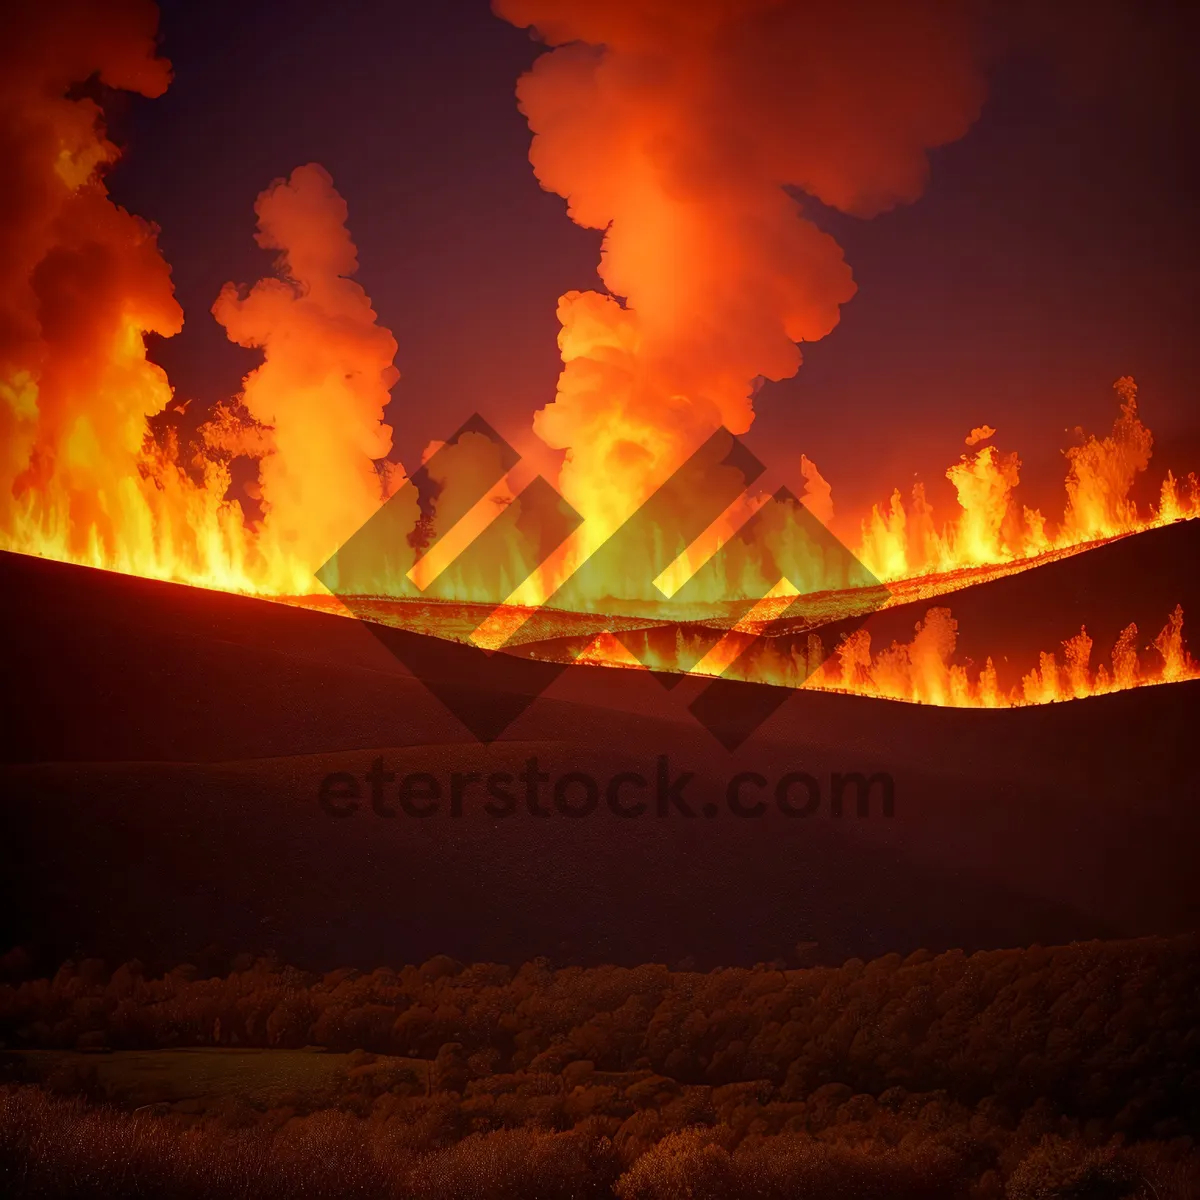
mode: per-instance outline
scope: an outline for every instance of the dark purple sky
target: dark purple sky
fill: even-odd
[[[1062,449],[1075,425],[1103,432],[1116,412],[1109,384],[1122,373],[1139,379],[1144,417],[1158,438],[1151,475],[1200,467],[1200,414],[1194,401],[1198,263],[1193,170],[1197,122],[1184,25],[1171,6],[1115,7],[1106,39],[1068,26],[1055,54],[1029,48],[994,58],[984,115],[963,141],[935,153],[929,190],[918,203],[867,222],[811,206],[845,250],[860,286],[833,335],[809,348],[798,378],[762,390],[750,443],[791,477],[803,449],[831,480],[838,509],[849,512],[920,475],[947,496],[943,475],[973,424],[997,425],[999,446],[1023,454],[1025,500],[1061,513]],[[347,5],[161,0],[163,50],[175,65],[175,81],[164,98],[125,105],[112,124],[128,155],[109,180],[116,200],[158,224],[187,322],[180,337],[153,347],[181,395],[208,402],[233,392],[257,356],[228,344],[208,309],[226,279],[251,283],[269,270],[270,256],[254,244],[254,198],[271,180],[310,160],[324,164],[347,201],[362,266],[358,276],[399,343],[400,380],[389,412],[402,462],[477,409],[519,446],[529,446],[531,414],[552,398],[557,371],[555,303],[561,291],[594,286],[599,234],[572,226],[560,198],[541,192],[527,161],[529,133],[515,106],[514,82],[540,50],[528,36],[493,17],[485,0],[445,0],[426,6],[357,0]]]

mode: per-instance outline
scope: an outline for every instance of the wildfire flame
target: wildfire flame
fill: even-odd
[[[932,607],[916,625],[912,640],[872,652],[870,633],[863,628],[842,639],[828,658],[818,634],[810,634],[804,647],[779,648],[750,620],[692,669],[693,673],[718,676],[726,672],[748,646],[761,646],[761,651],[738,677],[748,681],[951,707],[994,708],[1027,706],[1101,695],[1141,686],[1200,679],[1200,663],[1190,655],[1183,637],[1183,608],[1177,605],[1163,628],[1148,646],[1139,651],[1137,625],[1129,624],[1111,648],[1110,662],[1091,666],[1094,643],[1085,628],[1061,644],[1061,656],[1044,651],[1018,685],[1003,689],[991,657],[975,672],[953,661],[959,628],[949,608]],[[677,668],[672,654],[646,654],[647,663],[640,662],[609,633],[598,636],[578,660],[595,665],[669,671]]]
[[[1038,664],[1025,673],[1019,686],[1005,692],[1000,687],[991,657],[972,679],[967,669],[951,662],[957,636],[957,623],[947,608],[930,609],[908,644],[895,644],[872,656],[869,635],[862,629],[844,641],[808,684],[813,687],[895,699],[961,707],[1003,707],[1036,704],[1101,695],[1138,686],[1200,678],[1200,664],[1189,655],[1183,639],[1183,609],[1178,605],[1149,647],[1158,657],[1142,661],[1137,648],[1138,626],[1127,625],[1112,648],[1109,665],[1102,662],[1092,671],[1093,641],[1085,629],[1062,643],[1060,663],[1055,653],[1041,652]]]
[[[1136,383],[1126,376],[1114,384],[1121,407],[1110,434],[1100,439],[1093,435],[1067,450],[1066,502],[1062,518],[1051,531],[1042,512],[1019,505],[1015,498],[1021,464],[1015,453],[1003,454],[989,444],[948,468],[946,475],[956,489],[959,513],[938,525],[922,484],[915,484],[907,504],[897,488],[884,508],[876,506],[861,525],[860,557],[879,579],[896,580],[978,566],[1032,559],[1200,515],[1200,481],[1193,472],[1182,483],[1169,472],[1161,485],[1158,505],[1140,513],[1130,494],[1139,475],[1147,469],[1154,439],[1138,415]]]
[[[792,375],[801,363],[797,342],[826,334],[855,288],[839,247],[802,215],[784,185],[797,181],[831,205],[866,215],[920,195],[930,148],[962,136],[978,111],[982,91],[959,31],[928,21],[920,4],[870,34],[904,51],[854,60],[848,81],[819,71],[803,104],[774,85],[796,75],[778,51],[794,17],[771,3],[685,5],[648,23],[625,5],[573,5],[555,13],[537,0],[505,0],[498,7],[517,24],[534,24],[555,47],[520,84],[520,101],[534,131],[533,164],[544,185],[569,197],[574,220],[606,231],[602,274],[612,293],[571,292],[560,300],[562,372],[556,400],[535,417],[535,431],[568,454],[558,487],[584,521],[549,557],[510,538],[497,571],[476,576],[457,570],[452,554],[423,562],[420,536],[406,539],[379,572],[340,585],[386,598],[414,582],[444,600],[485,604],[506,629],[557,589],[719,422],[740,433],[750,425],[755,381]],[[246,289],[227,283],[212,307],[232,342],[262,351],[263,361],[199,428],[185,434],[168,376],[147,357],[146,335],[173,336],[184,320],[152,226],[112,202],[103,173],[117,158],[97,103],[70,90],[86,78],[153,98],[167,89],[171,67],[156,53],[153,4],[74,5],[70,40],[48,6],[27,7],[14,22],[0,65],[0,126],[14,146],[14,189],[27,199],[0,228],[0,547],[18,552],[200,586],[323,602],[314,571],[407,481],[382,418],[396,374],[395,341],[352,276],[358,265],[345,203],[320,165],[303,166],[259,195],[258,244],[277,253],[275,273]],[[975,579],[1026,568],[1110,538],[1200,515],[1200,482],[1166,475],[1155,507],[1140,510],[1131,494],[1152,453],[1133,380],[1116,382],[1120,411],[1110,434],[1068,448],[1063,516],[1054,522],[1017,501],[1021,461],[980,424],[946,474],[957,494],[957,512],[939,520],[920,483],[858,521],[856,556],[897,601],[940,595]],[[1083,631],[1031,669],[1020,688],[1001,694],[990,661],[973,679],[951,661],[957,628],[947,609],[933,608],[908,643],[874,652],[861,631],[811,678],[802,661],[763,654],[763,679],[901,699],[988,706],[1043,702],[1195,677],[1178,608],[1153,644],[1162,664],[1141,664],[1131,626],[1104,665],[1091,669],[1092,642]],[[783,561],[814,595],[857,586],[844,569],[794,546],[787,526],[767,518],[757,540],[705,576],[711,588],[691,601],[715,604],[765,596],[730,634],[759,628],[788,597],[777,588]],[[661,592],[632,572],[601,580],[579,606],[602,612],[628,600],[661,604],[735,538],[767,497],[746,491],[661,574]],[[436,531],[457,489],[485,466],[490,444],[467,438],[456,447],[433,512],[407,511],[408,529]],[[512,471],[469,512],[457,534],[463,546],[522,500]],[[823,523],[833,519],[832,489],[812,460],[800,459],[804,506]],[[800,39],[814,57],[844,55],[857,22],[847,16]],[[840,113],[839,95],[861,85],[857,127],[811,130],[811,112]],[[257,463],[257,484],[238,494],[230,464],[238,457]],[[717,674],[731,659],[726,645],[692,669]],[[581,661],[616,662],[622,657],[603,638]],[[696,140],[718,113],[727,139]],[[784,112],[776,134],[762,118],[767,108]],[[640,69],[671,59],[666,75]]]

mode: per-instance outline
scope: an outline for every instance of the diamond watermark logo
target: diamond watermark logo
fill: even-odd
[[[788,699],[792,688],[755,680],[755,665],[769,656],[771,638],[819,627],[848,634],[884,603],[889,593],[854,556],[785,486],[748,507],[752,514],[680,576],[680,563],[766,472],[763,465],[736,436],[720,428],[624,522],[532,606],[512,607],[496,600],[514,595],[583,526],[583,519],[540,474],[512,500],[480,518],[480,509],[519,462],[518,453],[476,414],[439,448],[321,568],[317,578],[482,742],[492,742],[604,633],[670,690],[691,672],[707,680],[688,711],[728,749],[735,749]],[[832,649],[821,637],[807,636],[803,653],[789,650],[791,684],[811,676]],[[429,636],[427,619],[397,627],[393,610],[382,620],[381,605],[396,601],[423,602],[420,613],[442,623],[441,636]],[[703,612],[702,618],[665,623],[671,641],[669,670],[654,635],[665,626],[655,607],[670,603],[673,611]],[[565,616],[589,614],[588,636],[584,638]],[[464,591],[491,603],[464,603]],[[729,579],[738,579],[737,597],[729,598]],[[384,578],[387,588],[362,583]],[[633,606],[619,597],[641,597]]]

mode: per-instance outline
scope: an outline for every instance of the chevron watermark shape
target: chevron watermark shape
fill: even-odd
[[[356,588],[356,580],[388,578],[387,600],[452,601],[463,578],[485,595],[509,596],[557,551],[583,520],[540,474],[460,549],[452,541],[461,522],[519,462],[519,454],[477,413],[440,447],[317,572],[317,578],[482,742],[493,742],[604,631],[645,667],[654,664],[644,622],[612,620],[583,639],[564,637],[562,612],[591,612],[617,579],[652,585],[664,599],[679,603],[713,597],[728,569],[762,546],[762,529],[770,527],[838,577],[856,581],[833,626],[839,634],[851,632],[887,600],[887,590],[786,487],[781,487],[669,597],[654,581],[765,473],[763,464],[728,430],[720,428],[534,610],[521,613],[510,632],[488,638],[487,648],[415,632],[378,621],[380,598]],[[729,750],[735,749],[788,699],[791,688],[747,681],[745,677],[765,633],[749,634],[738,628],[757,603],[790,584],[791,601],[771,611],[773,630],[812,624],[811,593],[781,569],[778,583],[761,593],[721,604],[719,616],[688,624],[688,636],[673,645],[676,672],[654,672],[665,688],[672,688],[726,638],[735,638],[723,670],[711,677],[688,707],[695,718]],[[439,548],[450,549],[449,563],[420,587],[404,568],[416,552],[418,566]],[[806,679],[833,649],[810,637],[798,669]],[[470,451],[472,467],[448,489],[444,483],[464,449]],[[561,646],[557,658],[536,657],[527,648],[554,638]]]

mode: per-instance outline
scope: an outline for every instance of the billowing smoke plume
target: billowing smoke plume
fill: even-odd
[[[869,216],[921,195],[928,173],[927,150],[962,137],[978,113],[983,92],[962,7],[951,0],[851,0],[845,4],[752,0],[493,0],[497,13],[518,26],[531,26],[553,48],[518,83],[518,100],[534,134],[530,158],[542,186],[565,197],[572,220],[605,233],[599,272],[608,292],[571,292],[560,300],[562,371],[556,400],[537,415],[536,430],[549,445],[569,450],[561,483],[567,498],[589,517],[610,523],[639,502],[647,488],[718,422],[739,433],[749,427],[757,382],[794,375],[802,358],[797,344],[828,335],[856,287],[838,244],[805,216],[792,188],[848,213]]]
[[[545,561],[548,595],[587,558],[589,536],[604,534],[719,423],[746,430],[758,381],[796,372],[802,342],[826,335],[855,286],[838,246],[804,214],[802,193],[861,216],[920,195],[930,149],[963,134],[983,95],[961,9],[948,0],[828,4],[762,0],[496,0],[500,13],[553,45],[518,87],[534,136],[531,160],[544,186],[563,195],[576,222],[605,231],[600,274],[609,291],[572,292],[560,300],[562,370],[557,399],[536,416],[539,435],[568,453],[561,486],[585,523],[562,544],[563,512],[520,502],[493,470],[465,534],[493,533],[488,577],[474,541],[470,568],[448,568],[459,499],[494,448],[467,439],[430,469],[419,505],[406,488],[386,510],[398,531],[381,566],[365,564],[363,591],[408,593],[412,555],[433,546],[437,595],[496,601]],[[155,51],[157,12],[150,0],[46,0],[6,8],[0,52],[0,547],[142,574],[267,593],[319,589],[311,573],[399,487],[404,473],[387,459],[392,433],[383,422],[397,346],[352,275],[358,266],[342,200],[322,167],[302,167],[258,198],[258,242],[278,254],[277,273],[245,292],[228,284],[213,308],[232,340],[263,352],[237,404],[218,403],[192,443],[182,443],[170,381],[146,356],[146,334],[174,335],[183,320],[153,226],[115,205],[103,180],[118,151],[106,135],[99,101],[113,88],[153,98],[167,89],[171,68]],[[865,521],[859,556],[875,575],[893,579],[1021,558],[1200,513],[1200,480],[1165,478],[1156,511],[1140,514],[1131,493],[1153,449],[1130,379],[1118,381],[1121,412],[1111,435],[1068,450],[1067,510],[1058,528],[1016,501],[1018,459],[993,447],[989,425],[971,431],[973,452],[947,471],[960,503],[951,521],[937,520],[921,484]],[[795,536],[797,504],[757,509],[761,541],[723,549],[707,600],[759,597],[783,575],[826,589],[848,586],[845,574]],[[586,609],[616,594],[655,599],[643,554],[629,553],[578,602]],[[832,491],[813,463],[802,457],[803,508],[828,523]],[[231,459],[253,457],[259,470],[251,519],[231,497]],[[677,505],[692,516],[710,512],[713,486],[706,476]],[[668,522],[645,536],[660,557],[682,553]],[[759,498],[746,498],[718,532],[726,542]],[[701,556],[678,554],[690,572]]]
[[[398,372],[392,363],[398,347],[390,331],[380,326],[364,288],[349,278],[358,268],[357,252],[346,227],[347,207],[323,166],[311,164],[296,169],[288,180],[278,180],[257,198],[258,244],[279,251],[278,277],[260,280],[244,297],[234,284],[226,284],[212,310],[232,341],[264,351],[264,363],[246,378],[242,399],[253,420],[270,428],[267,452],[260,461],[260,487],[264,516],[258,542],[262,551],[292,561],[299,572],[293,586],[303,590],[312,574],[377,508],[394,480],[375,465],[391,448],[391,428],[381,420]]]
[[[6,6],[0,50],[0,156],[5,183],[0,192],[0,528],[9,544],[89,561],[148,570],[138,547],[121,532],[129,526],[152,543],[164,496],[179,486],[179,478],[164,478],[162,488],[147,488],[139,470],[148,416],[161,412],[172,396],[164,373],[146,359],[143,337],[149,330],[166,336],[178,332],[183,318],[151,227],[110,201],[101,173],[118,155],[105,136],[100,109],[91,98],[67,98],[71,87],[95,77],[106,86],[156,97],[167,88],[170,65],[155,54],[156,7],[142,0],[77,0],[59,5],[29,4]]]
[[[313,572],[333,549],[373,512],[400,469],[375,465],[390,450],[390,429],[381,422],[397,347],[360,287],[346,278],[357,266],[341,200],[321,167],[306,166],[259,197],[259,242],[280,252],[281,278],[262,281],[244,299],[227,287],[215,309],[234,341],[264,349],[265,363],[247,379],[243,403],[253,422],[223,404],[203,429],[205,446],[180,446],[169,422],[147,423],[172,406],[172,390],[164,372],[146,357],[145,335],[178,333],[183,318],[152,226],[112,203],[102,175],[119,154],[105,134],[96,84],[155,97],[170,83],[170,64],[155,55],[157,8],[144,0],[63,0],[57,4],[23,5],[7,15],[0,51],[0,157],[6,176],[0,199],[0,545],[145,574],[258,590],[313,590]],[[228,500],[230,459],[237,453],[259,458],[263,521],[250,528],[239,505]]]

